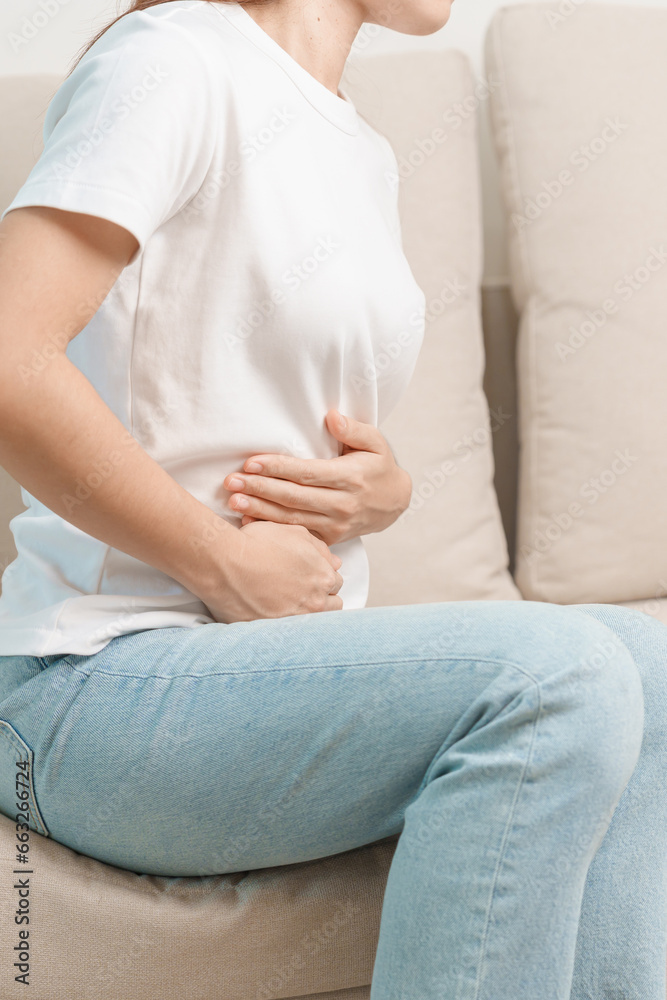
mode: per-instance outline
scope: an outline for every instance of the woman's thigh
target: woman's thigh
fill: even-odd
[[[0,702],[0,714],[34,751],[34,785],[42,817],[52,838],[81,852],[127,869],[173,875],[222,873],[292,863],[333,854],[401,832],[405,811],[427,783],[435,756],[525,696],[526,748],[539,715],[553,705],[553,716],[579,702],[590,713],[589,724],[558,730],[530,752],[554,753],[559,739],[571,741],[573,775],[578,754],[594,754],[596,742],[613,741],[619,769],[636,753],[642,687],[632,658],[607,627],[587,616],[553,605],[528,602],[459,602],[321,613],[274,620],[151,630],[119,636],[93,656],[67,655],[34,673]]]

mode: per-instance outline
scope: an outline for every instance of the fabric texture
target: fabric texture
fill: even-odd
[[[338,905],[315,924],[323,900],[313,900],[299,920],[273,930],[267,903],[279,922],[290,885],[276,869],[327,857],[334,868],[341,853],[400,834],[387,876],[372,973],[371,1000],[436,1000],[462,989],[484,999],[535,1000],[536,996],[606,997],[620,978],[626,1000],[664,1000],[667,923],[667,805],[660,780],[667,763],[663,721],[667,710],[667,629],[646,616],[623,608],[560,606],[521,602],[454,602],[333,612],[188,629],[157,629],[117,637],[96,655],[1,659],[0,720],[14,728],[31,752],[34,799],[51,838],[87,856],[138,874],[152,888],[158,878],[196,876],[263,871],[274,888],[255,926],[250,913],[221,907],[218,917],[244,916],[226,930],[200,975],[218,975],[221,994],[251,1000],[361,985],[372,938],[367,921],[377,911],[362,905],[354,883],[346,880]],[[0,811],[10,816],[15,798],[14,775],[24,756],[0,731]],[[192,995],[183,943],[163,959],[185,998]],[[258,885],[236,876],[233,899],[246,898]],[[40,906],[43,871],[34,864],[36,907]],[[298,925],[303,936],[294,950],[285,947]],[[99,959],[94,950],[78,967]],[[238,959],[258,949],[254,961]]]
[[[210,877],[176,878],[141,875],[99,862],[34,832],[30,834],[30,857],[40,885],[33,876],[31,938],[36,944],[31,958],[30,995],[36,1000],[124,1000],[135,995],[139,977],[146,997],[164,1000],[280,1000],[294,996],[308,1000],[368,1000],[369,985],[347,988],[348,983],[370,984],[384,890],[396,839],[320,860],[283,867]],[[9,954],[16,943],[13,918],[17,900],[12,882],[4,878],[0,890],[3,946]],[[0,813],[0,862],[6,872],[16,867],[16,824]],[[19,1000],[27,989],[12,979],[14,974],[6,962],[1,970],[2,1000]],[[257,991],[260,984],[269,984],[263,998]]]
[[[49,205],[108,218],[133,232],[141,246],[85,329],[68,344],[67,354],[129,431],[122,447],[101,459],[62,500],[70,514],[123,464],[123,447],[138,443],[187,491],[228,522],[238,525],[242,515],[231,511],[222,481],[254,454],[278,452],[305,458],[334,458],[343,450],[323,422],[330,407],[374,425],[391,411],[410,379],[424,334],[424,298],[402,250],[394,174],[397,162],[388,141],[365,122],[347,97],[335,95],[300,66],[237,4],[213,4],[197,0],[175,0],[122,18],[91,49],[54,96],[45,117],[43,154],[4,214],[25,205]],[[175,580],[78,529],[23,490],[27,509],[11,522],[19,557],[5,570],[0,603],[0,653],[97,652],[114,636],[145,628],[201,626],[212,621],[204,604]],[[368,594],[368,562],[361,538],[331,547],[342,558],[344,608],[363,607]],[[385,339],[403,338],[402,355],[382,384],[363,380],[363,372]],[[37,361],[21,377],[39,379],[44,365]],[[192,538],[193,558],[208,540]]]
[[[508,572],[508,553],[494,486],[493,437],[516,421],[516,413],[504,410],[499,399],[488,402],[483,390],[484,355],[479,291],[482,272],[481,203],[477,146],[476,110],[485,94],[473,77],[467,57],[458,52],[414,52],[401,55],[401,73],[396,73],[396,57],[390,55],[351,60],[344,81],[359,110],[391,140],[400,166],[393,182],[398,186],[404,248],[419,283],[426,293],[426,333],[414,375],[404,396],[382,426],[400,464],[410,472],[414,486],[410,507],[390,529],[364,538],[371,567],[369,606],[463,599],[516,599],[520,596]],[[401,362],[405,347],[387,332],[366,378],[381,386]]]
[[[518,347],[521,455],[516,578],[524,597],[559,602],[656,600],[667,594],[667,395],[664,390],[667,357],[664,318],[667,295],[667,132],[662,96],[667,88],[667,10],[588,3],[567,17],[558,3],[514,5],[496,14],[487,41],[487,72],[500,82],[491,99],[495,139],[500,159],[509,225],[513,292],[521,317]]]

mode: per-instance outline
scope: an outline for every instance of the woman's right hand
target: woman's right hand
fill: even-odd
[[[255,521],[238,529],[233,539],[231,532],[224,532],[224,543],[226,547],[223,584],[217,592],[200,596],[216,621],[228,623],[266,618],[274,618],[343,609],[343,601],[337,595],[344,581],[337,571],[342,564],[340,557],[331,553],[327,545],[302,526],[281,524],[268,521]]]

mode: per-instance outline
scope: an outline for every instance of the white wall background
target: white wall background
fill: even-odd
[[[76,54],[104,24],[129,6],[128,0],[10,0],[3,0],[0,12],[0,75],[15,75],[40,72],[65,74]],[[502,0],[454,0],[450,22],[441,32],[422,38],[403,36],[385,29],[368,26],[362,29],[355,50],[360,54],[400,51],[417,48],[432,49],[459,48],[468,54],[478,75],[483,76],[483,41],[490,20],[496,9],[507,4]],[[502,206],[498,194],[496,167],[491,145],[485,106],[481,109],[480,134],[485,221],[485,280],[487,284],[503,284],[507,277],[507,256],[505,250],[505,229]],[[667,0],[624,0],[626,6],[665,6]],[[603,2],[607,0],[533,0],[539,2],[575,4]]]

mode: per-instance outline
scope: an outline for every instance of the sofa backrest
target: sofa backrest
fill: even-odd
[[[589,3],[564,18],[558,1],[505,6],[492,19],[486,45],[486,74],[498,82],[489,102],[508,220],[511,283],[521,315],[517,354],[521,448],[517,532],[517,580],[524,598],[566,604],[597,602],[663,601],[667,592],[667,422],[665,314],[667,299],[667,125],[663,97],[667,88],[667,9],[622,4]]]

